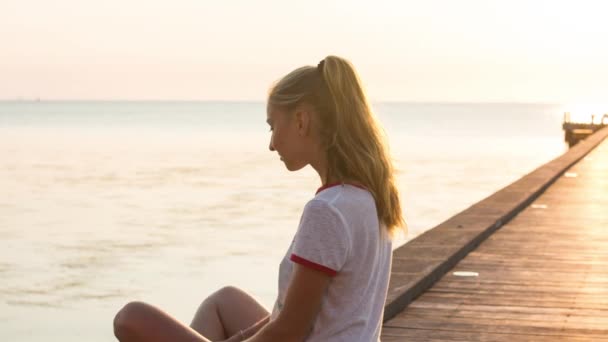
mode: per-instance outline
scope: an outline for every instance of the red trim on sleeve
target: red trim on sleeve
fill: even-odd
[[[332,269],[325,266],[321,265],[300,257],[295,254],[291,254],[290,259],[292,261],[301,265],[320,271],[332,277],[334,277],[338,272]]]
[[[317,190],[316,193],[317,194],[322,191],[328,188],[334,187],[335,186],[347,184],[350,185],[360,188],[364,190],[367,190],[367,188],[359,184],[354,183],[336,182],[337,183],[332,183],[324,185]]]

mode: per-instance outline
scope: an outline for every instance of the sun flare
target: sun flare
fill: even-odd
[[[598,123],[602,122],[603,116],[606,115],[606,117],[603,121],[608,124],[608,103],[576,103],[565,106],[565,118],[569,117],[570,122]]]

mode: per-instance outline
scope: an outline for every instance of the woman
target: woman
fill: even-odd
[[[277,152],[288,170],[296,171],[310,164],[319,174],[322,186],[305,206],[296,235],[280,266],[278,297],[271,314],[244,291],[229,287],[220,290],[202,302],[189,328],[158,309],[143,303],[128,303],[117,315],[114,322],[115,335],[122,341],[244,341],[254,342],[277,341],[379,341],[392,260],[391,239],[399,228],[405,228],[391,160],[380,127],[373,114],[356,72],[349,62],[339,57],[328,56],[315,67],[308,66],[297,69],[285,76],[270,90],[267,107],[267,121],[272,132],[269,149]]]

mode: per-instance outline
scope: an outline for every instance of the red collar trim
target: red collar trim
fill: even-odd
[[[315,195],[322,191],[335,186],[342,185],[351,185],[359,188],[364,190],[368,190],[367,188],[362,185],[356,183],[344,182],[335,182],[337,183],[333,183],[327,184],[319,188],[318,189],[315,194]]]

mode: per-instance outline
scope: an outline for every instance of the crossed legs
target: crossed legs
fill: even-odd
[[[159,341],[196,342],[223,341],[263,320],[269,316],[268,311],[252,297],[245,292],[235,287],[224,287],[205,299],[199,307],[190,325],[186,326],[158,308],[142,302],[130,302],[118,312],[114,320],[114,334],[122,342],[132,341],[161,342]]]

